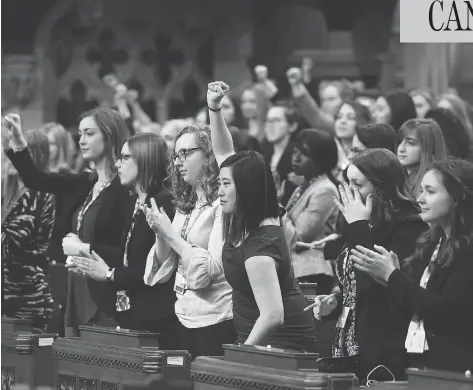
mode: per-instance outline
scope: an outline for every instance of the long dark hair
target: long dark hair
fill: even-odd
[[[176,142],[183,134],[194,134],[197,146],[203,151],[206,157],[207,161],[202,168],[205,179],[202,184],[206,199],[207,205],[211,205],[218,197],[218,166],[213,151],[210,130],[208,126],[202,124],[188,125],[180,132],[176,138]],[[176,207],[180,212],[186,214],[192,211],[195,206],[197,199],[197,195],[193,187],[186,182],[182,177],[173,160],[169,162],[167,171],[168,175],[166,179],[171,181],[171,192],[173,196]]]
[[[399,216],[406,216],[412,214],[418,214],[419,207],[413,196],[407,189],[405,172],[403,167],[393,153],[385,149],[374,148],[363,151],[355,155],[351,162],[372,184],[376,190],[373,196],[372,225],[378,227],[390,222]]]
[[[458,253],[473,246],[473,164],[465,160],[457,159],[446,159],[448,160],[432,162],[427,172],[434,171],[440,175],[442,182],[455,204],[451,213],[447,227],[445,229],[438,225],[432,224],[429,229],[418,238],[417,242],[416,249],[413,255],[406,259],[406,264],[409,268],[414,261],[424,261],[432,254],[437,244],[441,238],[442,242],[434,264],[443,267],[448,267],[454,260]]]
[[[280,215],[276,188],[270,168],[260,153],[252,151],[242,151],[227,158],[221,165],[220,169],[226,168],[230,168],[236,191],[236,209],[232,214],[223,216],[223,224],[224,240],[236,246],[245,239],[246,235],[259,226],[264,219],[269,218],[278,218]]]
[[[138,175],[137,180],[140,186],[141,190],[149,194],[154,194],[160,191],[163,187],[163,182],[166,177],[166,171],[169,161],[168,149],[165,140],[159,135],[152,133],[141,133],[130,137],[127,141],[130,153],[138,168]]]

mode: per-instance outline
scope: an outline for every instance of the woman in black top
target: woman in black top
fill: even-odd
[[[64,253],[68,257],[79,256],[81,252],[90,252],[94,250],[104,258],[110,267],[116,267],[122,260],[121,239],[130,208],[129,204],[133,201],[127,189],[121,186],[115,166],[120,150],[128,135],[128,130],[122,117],[115,110],[98,108],[82,115],[79,126],[80,139],[79,143],[84,159],[94,163],[94,172],[81,174],[65,173],[45,173],[38,170],[32,161],[26,147],[26,143],[23,136],[19,116],[12,124],[12,145],[15,151],[9,150],[7,154],[28,188],[53,193],[59,197],[63,206],[62,212],[66,217],[64,236],[62,244]],[[66,328],[66,336],[78,336],[78,326],[86,324],[112,324],[115,313],[116,287],[109,283],[95,281],[70,273],[68,284],[68,293],[65,322]]]
[[[70,268],[76,267],[94,280],[103,281],[109,280],[118,289],[116,301],[117,322],[123,328],[152,331],[161,334],[160,347],[164,349],[177,349],[175,332],[178,324],[174,309],[176,296],[173,290],[174,276],[166,282],[149,286],[144,283],[144,276],[147,256],[155,241],[155,235],[148,225],[143,209],[144,205],[151,207],[153,201],[160,209],[162,207],[171,220],[174,216],[171,192],[163,187],[168,159],[168,152],[166,143],[162,137],[151,133],[142,133],[132,136],[123,146],[121,155],[116,164],[121,184],[131,190],[135,195],[134,209],[130,210],[125,233],[122,240],[124,251],[122,262],[115,268],[110,269],[105,260],[95,253],[82,257],[76,258]]]
[[[405,346],[413,364],[417,366],[460,372],[473,369],[473,189],[473,164],[463,160],[452,160],[433,162],[422,179],[421,190],[418,200],[422,210],[420,215],[431,227],[418,239],[415,252],[401,266],[397,258],[399,253],[388,252],[385,248],[375,246],[374,251],[363,246],[352,250],[352,258],[358,270],[371,276],[378,283],[391,305],[408,311],[411,319],[405,341]]]
[[[234,322],[238,337],[238,342],[253,345],[266,345],[297,350],[313,351],[315,342],[315,328],[313,320],[304,309],[306,301],[295,279],[286,242],[281,224],[275,184],[269,167],[258,152],[246,151],[234,154],[231,136],[220,111],[220,101],[228,90],[228,86],[220,82],[210,83],[207,97],[210,113],[210,124],[215,155],[220,167],[220,183],[219,196],[222,207],[225,243],[222,256],[225,274],[228,281],[233,289],[233,306]]]
[[[382,245],[389,249],[397,252],[401,262],[414,251],[417,237],[426,229],[425,223],[420,219],[418,206],[406,189],[406,177],[402,166],[393,153],[385,149],[370,149],[359,153],[353,157],[347,171],[349,182],[340,187],[341,203],[334,199],[344,217],[342,232],[345,244],[336,261],[336,271],[339,287],[333,295],[317,297],[314,312],[315,316],[338,316],[332,349],[333,357],[358,356],[359,362],[356,373],[362,382],[369,372],[379,365],[384,365],[392,372],[397,380],[404,380],[407,363],[404,344],[409,319],[405,312],[395,309],[389,304],[381,286],[364,273],[357,271],[349,257],[349,251],[359,245],[372,248],[376,245]],[[390,380],[390,376],[377,377],[373,379]],[[379,372],[386,373],[385,369]]]

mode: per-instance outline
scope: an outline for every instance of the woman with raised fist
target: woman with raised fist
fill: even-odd
[[[233,306],[234,322],[239,342],[251,345],[266,345],[303,351],[313,351],[315,347],[315,328],[313,319],[308,311],[304,311],[306,301],[295,279],[289,252],[281,222],[281,217],[274,180],[269,166],[258,152],[244,151],[235,154],[231,136],[220,109],[220,102],[229,89],[223,81],[209,84],[207,96],[212,136],[216,160],[220,167],[220,183],[219,194],[223,215],[223,237],[225,241],[222,258],[226,277],[233,289]]]
[[[110,268],[116,267],[122,259],[121,240],[130,203],[132,199],[127,189],[121,186],[115,167],[122,146],[128,136],[128,129],[121,115],[113,110],[100,108],[82,114],[79,125],[80,146],[84,160],[94,164],[94,172],[77,174],[66,172],[56,173],[40,171],[33,162],[23,134],[19,115],[13,115],[7,119],[11,130],[11,148],[6,152],[27,188],[52,193],[62,200],[63,209],[57,211],[65,216],[65,225],[66,229],[63,233],[62,247],[65,255],[70,259],[75,256],[81,256],[81,252],[89,252],[96,251],[102,258],[106,259]],[[65,320],[66,336],[78,336],[78,326],[88,324],[112,325],[115,312],[116,288],[110,283],[83,278],[79,275],[70,273],[68,283],[68,294]]]

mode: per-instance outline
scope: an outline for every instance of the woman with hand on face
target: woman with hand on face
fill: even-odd
[[[289,252],[281,225],[279,208],[274,180],[269,166],[259,153],[250,151],[235,153],[230,132],[227,127],[220,109],[220,102],[228,90],[228,86],[222,82],[209,83],[207,97],[215,156],[220,166],[220,184],[219,195],[223,213],[223,227],[225,243],[222,256],[225,275],[233,289],[233,304],[234,322],[238,337],[237,342],[252,345],[269,345],[276,347],[304,351],[315,351],[315,328],[313,319],[309,312],[305,312],[306,301],[295,279]]]
[[[95,250],[106,261],[110,268],[116,267],[122,260],[121,238],[125,227],[125,221],[128,217],[129,205],[132,200],[128,190],[120,185],[115,166],[120,150],[128,135],[128,129],[120,114],[113,110],[100,108],[83,114],[79,123],[80,145],[84,160],[94,163],[94,172],[90,173],[76,174],[64,172],[60,173],[44,173],[35,166],[27,149],[27,145],[22,132],[20,119],[17,115],[10,121],[12,130],[12,149],[7,151],[7,155],[17,170],[26,187],[55,194],[63,206],[62,212],[65,217],[65,230],[62,243],[64,254],[70,258],[80,256],[82,252],[90,253]],[[78,326],[87,324],[112,325],[115,314],[116,288],[110,283],[86,279],[79,275],[70,273],[68,283],[68,294],[65,320],[66,336],[78,336]]]
[[[155,235],[155,242],[148,255],[144,279],[145,283],[151,286],[167,282],[175,275],[174,290],[177,297],[175,311],[180,322],[178,330],[179,349],[188,350],[194,358],[200,356],[223,356],[222,344],[234,343],[235,334],[232,318],[231,288],[225,278],[221,259],[223,246],[221,208],[218,199],[218,169],[213,152],[209,128],[191,125],[184,128],[177,137],[169,168],[169,175],[172,187],[171,191],[176,204],[176,214],[172,222],[163,210],[156,207],[145,208],[146,218]]]
[[[75,258],[69,268],[84,272],[88,278],[99,281],[107,281],[118,290],[116,300],[116,319],[121,328],[146,330],[161,334],[160,347],[164,349],[177,349],[175,330],[178,324],[174,309],[176,298],[173,290],[174,276],[165,283],[147,287],[143,279],[148,254],[155,241],[155,235],[149,227],[143,209],[144,205],[162,208],[171,219],[174,215],[171,192],[163,187],[168,163],[168,153],[165,140],[156,134],[142,133],[133,136],[123,145],[120,157],[116,163],[118,174],[121,184],[133,193],[136,199],[131,208],[122,240],[124,250],[122,262],[112,269],[97,253],[83,255],[86,257]]]
[[[319,297],[314,308],[315,317],[332,315],[338,317],[332,347],[333,357],[357,356],[359,361],[356,373],[363,382],[368,373],[378,365],[384,365],[399,379],[404,379],[407,363],[403,345],[409,319],[400,310],[396,310],[389,305],[380,285],[364,273],[357,271],[349,257],[350,250],[360,244],[371,249],[376,244],[397,252],[401,261],[414,251],[417,238],[426,227],[418,215],[418,207],[406,188],[404,170],[394,154],[384,149],[369,149],[354,156],[348,168],[347,174],[349,182],[340,187],[341,202],[334,198],[345,220],[341,232],[346,243],[336,261],[336,272],[339,290],[332,295]]]
[[[405,339],[405,347],[410,356],[411,364],[415,366],[462,372],[473,367],[473,191],[473,164],[463,160],[451,160],[432,163],[422,179],[421,190],[418,200],[421,208],[421,217],[431,227],[420,236],[413,254],[399,265],[399,252],[379,245],[369,249],[365,246],[357,246],[351,250],[351,258],[357,270],[369,276],[379,284],[382,294],[387,297],[389,304],[410,313],[411,319]]]

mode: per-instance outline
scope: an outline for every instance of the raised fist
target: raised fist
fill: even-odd
[[[209,107],[215,109],[220,108],[220,103],[222,99],[227,93],[229,90],[229,86],[221,81],[216,81],[208,84],[207,99],[207,103]]]
[[[293,67],[295,68],[291,68],[286,72],[286,76],[290,85],[293,86],[302,83],[302,74],[301,69],[297,68]]]
[[[258,82],[260,82],[265,81],[268,77],[268,69],[266,66],[262,65],[257,65],[254,69],[255,74]]]
[[[22,129],[20,116],[14,113],[10,113],[5,116],[2,122],[2,127],[5,127],[8,131],[8,137],[12,139],[13,142],[17,145],[22,144],[24,141]]]

